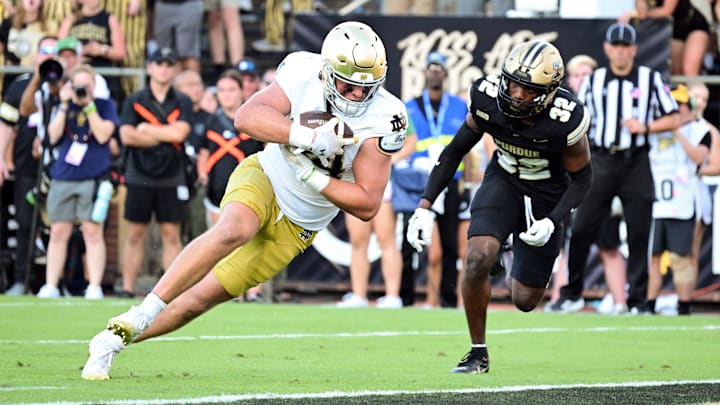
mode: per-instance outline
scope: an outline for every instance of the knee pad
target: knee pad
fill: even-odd
[[[673,275],[673,279],[674,283],[685,283],[692,282],[696,279],[695,271],[690,260],[689,256],[681,256],[675,253],[670,252],[670,266],[672,269]]]

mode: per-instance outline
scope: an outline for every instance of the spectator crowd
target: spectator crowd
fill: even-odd
[[[247,48],[273,59],[289,50],[282,1],[267,2],[262,40],[246,41],[239,2],[200,0],[21,0],[1,2],[0,45],[3,65],[25,67],[32,73],[4,73],[0,82],[0,187],[12,187],[14,216],[19,226],[6,295],[36,293],[39,298],[55,298],[68,293],[67,262],[79,256],[85,273],[82,293],[86,299],[102,299],[107,292],[123,297],[135,297],[148,245],[161,244],[160,267],[167,270],[184,247],[220,221],[223,197],[231,175],[240,162],[265,148],[265,144],[234,126],[235,113],[259,91],[274,84],[274,66],[263,71],[257,61],[245,56]],[[720,174],[720,139],[715,125],[704,118],[710,90],[697,78],[706,69],[719,2],[679,1],[652,7],[639,0],[609,28],[601,46],[609,60],[606,66],[583,54],[565,62],[562,85],[589,109],[588,147],[591,155],[594,181],[588,196],[573,213],[552,222],[558,248],[546,311],[573,312],[587,309],[583,296],[585,270],[591,245],[597,245],[609,293],[600,312],[609,314],[669,312],[689,315],[698,271],[699,245],[710,217],[710,193],[701,176]],[[374,232],[382,252],[383,295],[375,302],[381,309],[415,305],[417,270],[426,273],[426,308],[463,308],[462,281],[466,272],[471,208],[491,160],[507,166],[512,159],[488,133],[465,155],[428,210],[432,223],[425,250],[404,240],[432,170],[468,116],[467,88],[455,95],[446,90],[451,61],[441,51],[426,50],[423,91],[404,101],[409,123],[404,147],[392,156],[392,171],[379,212],[370,222],[344,215],[351,245],[350,288],[337,307],[370,306],[368,245]],[[635,27],[642,19],[674,17],[671,45],[671,73],[685,78],[683,84],[666,83],[661,74],[635,61],[638,45]],[[511,2],[427,1],[381,2],[379,10],[387,14],[435,15],[451,4],[457,15],[503,15]],[[123,280],[115,291],[103,283],[108,251],[104,238],[108,220],[101,206],[111,195],[119,210],[119,269]],[[493,267],[489,275],[516,271],[512,253],[524,228],[500,242],[497,257],[482,264]],[[671,271],[678,304],[668,309],[658,303],[666,271]],[[276,297],[277,286],[265,292],[258,286],[244,293],[245,300]],[[322,2],[292,1],[294,12],[313,12]],[[44,277],[33,270],[39,250],[45,250],[46,265]],[[122,73],[124,68],[144,69],[147,81]],[[626,258],[621,251],[621,227],[630,251]],[[43,283],[37,292],[31,289],[39,275]],[[207,33],[207,49],[203,49],[203,33]]]

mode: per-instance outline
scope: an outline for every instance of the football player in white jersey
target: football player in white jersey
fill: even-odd
[[[357,22],[344,22],[333,28],[324,39],[321,54],[299,52],[288,55],[278,68],[275,82],[249,99],[236,113],[234,123],[238,130],[268,144],[265,150],[244,160],[231,175],[221,206],[222,211],[218,222],[184,249],[141,304],[110,320],[106,328],[92,339],[89,346],[90,356],[81,374],[84,380],[107,380],[113,358],[129,344],[174,331],[216,305],[238,296],[251,287],[268,280],[310,245],[317,232],[324,228],[340,210],[367,221],[378,212],[390,171],[392,154],[402,149],[407,123],[404,104],[380,86],[386,78],[387,64],[384,45],[376,33],[367,25]],[[336,119],[312,130],[291,119],[308,111],[328,111],[353,130],[354,137],[348,141],[336,133]]]
[[[669,251],[674,286],[678,297],[678,314],[690,315],[690,302],[697,279],[697,269],[691,261],[691,250],[696,219],[696,215],[700,213],[697,189],[699,167],[707,158],[711,141],[710,126],[705,121],[693,118],[694,103],[686,86],[680,83],[671,93],[677,103],[681,118],[686,122],[683,126],[671,132],[662,133],[650,139],[653,144],[649,154],[655,185],[655,201],[653,207],[653,216],[652,255],[648,275],[647,301],[651,312],[655,312],[655,302],[662,288],[662,276],[660,266],[661,255],[665,250]]]

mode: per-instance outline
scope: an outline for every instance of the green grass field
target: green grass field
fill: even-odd
[[[427,310],[412,308],[400,310],[344,309],[318,305],[274,305],[226,303],[173,334],[130,347],[116,358],[109,382],[91,382],[80,380],[80,371],[87,356],[87,343],[110,317],[126,310],[134,301],[111,299],[91,303],[81,299],[39,300],[31,297],[13,298],[0,296],[0,403],[86,402],[91,403],[218,403],[222,402],[275,403],[544,403],[701,403],[720,400],[720,316],[696,315],[689,317],[638,316],[609,317],[586,313],[565,315],[500,310],[489,313],[488,338],[492,372],[481,375],[453,375],[449,371],[470,347],[463,312],[455,310]]]

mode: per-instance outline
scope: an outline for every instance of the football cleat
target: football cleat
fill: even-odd
[[[85,365],[82,370],[81,375],[82,379],[89,380],[108,380],[110,368],[115,357],[125,346],[122,342],[121,338],[108,330],[104,330],[99,333],[90,341],[89,348],[89,357]]]
[[[106,328],[122,339],[123,344],[127,345],[132,343],[133,339],[149,327],[150,321],[147,316],[138,310],[138,307],[132,306],[130,310],[120,315],[110,319]]]
[[[452,369],[452,373],[463,373],[470,374],[485,373],[489,372],[489,358],[486,353],[482,355],[471,350],[462,359],[457,366]]]

